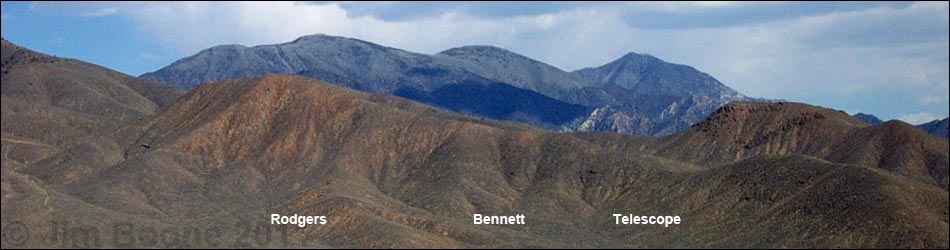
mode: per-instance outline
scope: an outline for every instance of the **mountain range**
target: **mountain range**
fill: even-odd
[[[948,177],[948,150],[946,139],[932,136],[912,125],[896,120],[873,126],[842,112],[804,104],[787,102],[765,103],[734,102],[724,106],[702,121],[679,133],[661,138],[652,138],[629,145],[619,144],[623,151],[636,151],[700,165],[713,166],[731,163],[760,155],[805,155],[841,164],[861,165],[885,170],[947,189],[950,184]]]
[[[469,46],[451,49],[432,55],[419,54],[355,39],[323,35],[310,35],[288,43],[248,47],[237,45],[216,46],[175,62],[160,70],[142,75],[143,78],[189,90],[201,82],[278,73],[299,75],[362,91],[392,94],[463,114],[496,119],[510,120],[561,131],[607,131],[650,136],[671,134],[700,120],[720,106],[731,101],[750,100],[708,75],[688,66],[668,63],[651,56],[631,53],[600,67],[568,72],[501,48],[489,46]]]
[[[858,113],[852,116],[871,125],[879,125],[884,123],[884,121],[874,115],[862,113]]]
[[[947,248],[950,244],[948,228],[948,141],[897,121],[873,126],[838,111],[804,104],[783,102],[735,102],[719,107],[696,124],[664,137],[643,137],[603,132],[559,133],[515,122],[467,116],[385,93],[356,91],[367,84],[356,81],[334,84],[299,76],[278,74],[206,81],[186,92],[82,62],[44,55],[4,42],[2,88],[2,223],[22,222],[34,235],[55,235],[49,220],[66,217],[76,227],[113,231],[115,223],[132,222],[135,228],[223,228],[217,245],[188,241],[162,240],[142,247],[277,247],[340,248],[818,248]],[[683,216],[681,226],[615,225],[613,213]],[[329,224],[305,227],[266,225],[271,214],[327,215]],[[497,215],[527,214],[527,225],[492,226],[471,224],[473,213]],[[242,231],[276,228],[286,230],[282,240],[260,240]],[[5,236],[2,247],[58,247],[41,241],[15,242]],[[500,75],[525,83],[533,80]]]
[[[948,127],[947,123],[950,118],[946,118],[942,120],[936,120],[926,123],[915,126],[931,134],[943,138],[948,138]],[[853,117],[863,121],[871,125],[877,125],[884,124],[885,122],[873,115],[862,113],[857,113]]]
[[[928,123],[922,124],[918,126],[929,133],[939,137],[948,138],[948,131],[950,131],[948,128],[948,121],[950,118],[946,118],[942,120],[935,120]]]

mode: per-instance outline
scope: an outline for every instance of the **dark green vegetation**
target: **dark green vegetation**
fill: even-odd
[[[71,69],[66,59],[7,64],[8,50],[26,51],[4,43],[3,95],[2,222],[19,221],[31,227],[31,233],[45,236],[50,217],[67,218],[77,225],[110,229],[113,222],[132,221],[138,227],[224,227],[220,247],[241,247],[243,227],[266,223],[270,213],[329,216],[329,224],[299,228],[290,225],[263,227],[287,230],[289,242],[278,240],[246,246],[269,247],[294,246],[303,239],[312,239],[310,247],[435,248],[559,247],[578,248],[707,247],[948,248],[948,192],[939,177],[946,183],[948,141],[896,124],[871,127],[846,115],[808,105],[739,103],[725,107],[687,131],[657,139],[598,133],[556,133],[515,123],[473,118],[434,109],[397,97],[359,92],[301,77],[276,75],[205,83],[176,99],[177,91],[94,67],[77,73],[98,72],[95,79],[68,82],[83,91],[60,92],[57,99],[77,101],[28,106],[36,109],[7,109],[24,100],[22,86],[48,86],[62,79],[84,79],[79,76],[17,73],[39,67]],[[682,216],[682,226],[613,225],[612,213]],[[472,226],[472,213],[499,215],[527,214],[527,226]],[[133,99],[147,104],[128,115],[93,116],[99,110],[124,110],[69,106],[89,98],[106,107],[130,107]],[[99,83],[111,83],[107,89],[83,95]],[[40,241],[28,241],[23,247],[52,247]],[[113,126],[84,126],[88,120]],[[59,129],[85,129],[74,133],[57,133]],[[39,151],[20,144],[47,145]],[[179,242],[177,246],[208,247]],[[5,240],[3,248],[15,247]]]

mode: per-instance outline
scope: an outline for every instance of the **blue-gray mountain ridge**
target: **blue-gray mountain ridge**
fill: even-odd
[[[216,46],[175,62],[160,70],[142,75],[143,78],[190,90],[202,82],[278,73],[299,75],[367,92],[392,94],[468,115],[521,122],[559,131],[606,131],[637,135],[654,136],[668,135],[694,124],[724,104],[735,101],[756,101],[733,90],[712,77],[689,66],[668,63],[650,55],[631,53],[602,66],[569,72],[498,47],[486,46],[468,46],[450,49],[433,55],[419,54],[355,39],[324,35],[309,35],[287,43],[249,47],[238,45]]]
[[[941,120],[935,120],[927,123],[916,125],[916,127],[920,128],[928,133],[938,137],[944,138],[948,138],[948,121],[949,117]],[[852,116],[871,125],[877,126],[885,123],[884,121],[875,116],[871,114],[859,113]]]
[[[884,121],[875,116],[871,114],[862,113],[858,113],[852,116],[852,117],[856,118],[874,126],[879,125],[884,123]]]
[[[941,120],[936,120],[923,124],[916,126],[922,129],[933,135],[944,138],[950,138],[947,134],[950,134],[950,127],[948,127],[948,122],[950,122],[950,118],[946,118]]]

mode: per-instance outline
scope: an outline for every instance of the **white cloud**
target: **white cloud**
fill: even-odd
[[[148,61],[155,61],[160,59],[162,58],[158,55],[150,53],[145,52],[141,52],[137,54],[137,58],[141,60]]]
[[[931,113],[923,112],[918,113],[908,114],[899,117],[898,119],[913,125],[918,125],[939,119],[941,118]]]
[[[144,5],[142,3],[128,2],[30,2],[29,7],[30,10],[37,11],[44,14],[50,14],[73,15],[88,17],[99,17],[117,14],[122,10],[125,9],[135,8],[137,6]]]
[[[601,65],[632,51],[651,54],[671,62],[691,65],[714,76],[733,88],[752,96],[803,101],[844,109],[853,109],[857,107],[837,107],[826,101],[830,99],[869,103],[868,97],[856,97],[858,93],[874,93],[910,91],[915,93],[904,93],[905,99],[876,104],[884,107],[859,107],[885,117],[896,117],[901,113],[880,114],[887,106],[926,102],[938,107],[937,99],[922,96],[934,93],[945,93],[948,77],[948,2],[915,3],[903,9],[888,6],[713,28],[653,29],[636,28],[625,21],[626,17],[648,10],[677,13],[737,7],[747,3],[623,3],[615,5],[585,6],[543,14],[506,17],[484,17],[467,14],[463,8],[406,20],[384,20],[369,14],[355,15],[337,3],[269,2],[163,2],[109,5],[105,3],[67,8],[37,4],[36,8],[47,12],[74,11],[81,14],[121,15],[131,20],[141,32],[187,55],[215,45],[230,44],[256,45],[288,42],[300,36],[318,33],[350,37],[421,53],[434,53],[457,46],[483,44],[500,46],[567,70]],[[946,112],[946,94],[942,94],[945,107],[932,112]]]
[[[728,8],[732,8],[756,4],[768,4],[764,2],[728,1],[648,1],[644,2],[631,2],[628,4],[639,11],[654,11],[671,13],[694,12],[710,9]]]
[[[504,18],[482,18],[455,11],[446,12],[436,16],[405,21],[385,21],[369,15],[354,16],[337,4],[315,4],[295,2],[231,2],[223,3],[187,2],[183,3],[151,3],[120,9],[118,13],[133,20],[143,33],[171,47],[188,54],[216,45],[229,44],[257,45],[287,42],[304,35],[320,33],[351,37],[422,53],[434,53],[454,47],[477,44],[500,46],[569,69],[602,64],[628,52],[627,46],[637,31],[626,26],[620,18],[622,14],[619,10],[584,8],[556,13]]]
[[[890,27],[869,26],[862,23],[900,23],[910,21],[907,26],[939,26],[940,17],[946,15],[947,8],[945,4],[927,8],[916,5],[906,9],[895,9],[884,7],[861,11],[838,13],[765,23],[723,28],[647,31],[648,38],[638,40],[643,51],[655,51],[660,57],[687,63],[708,72],[743,92],[774,98],[792,95],[804,95],[814,90],[832,91],[842,95],[864,90],[896,85],[917,86],[928,85],[946,79],[948,75],[946,57],[947,41],[935,41],[931,38],[922,38],[923,42],[912,41],[907,43],[887,44],[873,44],[877,40],[897,39],[900,34],[882,36],[877,34]],[[930,34],[937,37],[941,33]]]
[[[946,80],[941,84],[937,84],[939,85],[934,88],[938,90],[934,92],[927,92],[921,95],[918,100],[920,104],[929,105],[937,105],[941,104],[946,105],[950,102],[950,81]]]

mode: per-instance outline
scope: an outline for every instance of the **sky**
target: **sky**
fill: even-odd
[[[86,2],[3,2],[2,7],[2,36],[11,42],[48,54],[85,60],[135,76],[150,72],[215,45],[239,44],[248,46],[289,42],[300,36],[319,33],[354,38],[415,52],[430,54],[465,45],[491,45],[501,47],[569,71],[603,65],[630,52],[649,54],[669,62],[693,66],[748,96],[802,102],[855,113],[871,113],[885,120],[900,119],[915,125],[948,116],[950,105],[950,37],[948,2],[510,2]]]

